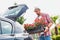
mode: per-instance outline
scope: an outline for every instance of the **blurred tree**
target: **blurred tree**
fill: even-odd
[[[54,23],[56,24],[56,20],[58,19],[58,16],[53,16],[55,17],[51,17]],[[55,34],[58,35],[58,30],[56,26],[55,27]]]
[[[55,23],[58,18],[58,16],[53,16],[55,17],[51,17],[54,23]]]

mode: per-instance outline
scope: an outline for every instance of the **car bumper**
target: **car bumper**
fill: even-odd
[[[28,38],[28,34],[22,34],[24,33],[20,34],[17,34],[13,36],[4,35],[0,35],[0,40],[25,40],[23,39]]]

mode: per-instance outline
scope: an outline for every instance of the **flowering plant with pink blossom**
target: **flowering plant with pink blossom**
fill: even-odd
[[[36,18],[33,24],[24,24],[24,27],[26,30],[33,29],[36,27],[41,26],[39,25],[44,25],[44,27],[47,23],[46,21],[45,23],[45,18],[43,17],[39,19],[37,18]]]

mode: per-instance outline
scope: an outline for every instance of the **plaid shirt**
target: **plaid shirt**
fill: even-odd
[[[52,20],[49,16],[48,14],[43,14],[40,16],[44,17],[45,21],[46,24],[47,22],[47,26],[51,21],[52,23]],[[50,30],[47,30],[49,31],[45,33],[46,36],[51,35]],[[35,20],[39,19],[38,16]]]

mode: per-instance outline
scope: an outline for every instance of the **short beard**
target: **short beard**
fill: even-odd
[[[40,14],[36,14],[39,16],[40,16]]]

